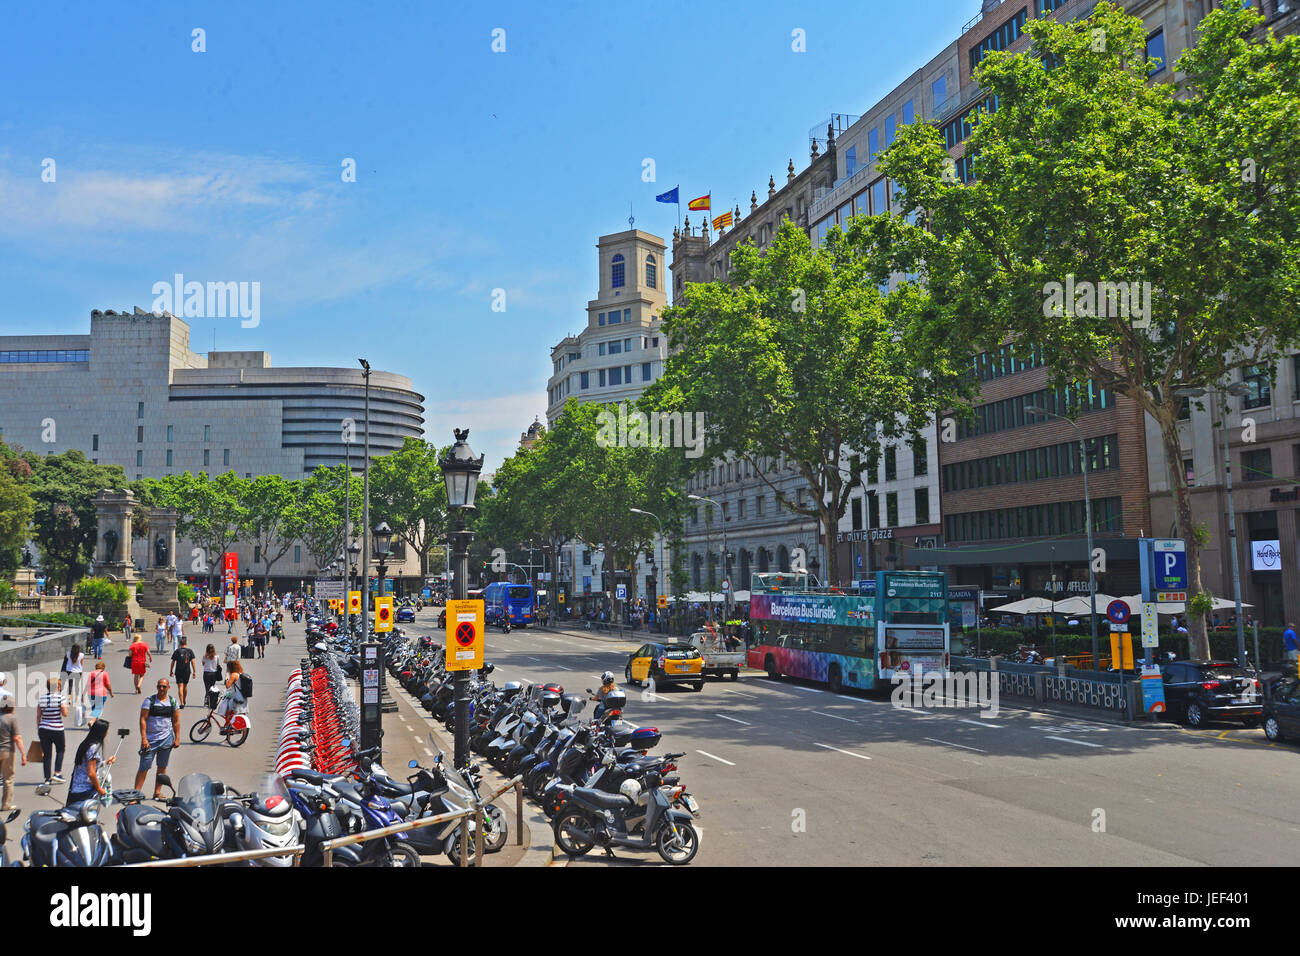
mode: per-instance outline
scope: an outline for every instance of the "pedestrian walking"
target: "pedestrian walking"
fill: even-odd
[[[100,780],[98,770],[115,762],[116,756],[103,757],[103,746],[109,727],[108,721],[96,719],[91,725],[85,738],[80,745],[75,755],[74,764],[67,801],[67,805],[107,796],[107,791]]]
[[[0,700],[0,784],[2,784],[2,799],[0,799],[0,811],[9,811],[14,809],[12,802],[15,761],[20,759],[22,766],[26,766],[28,762],[17,719],[14,715],[14,698],[10,696]]]
[[[96,663],[95,669],[90,673],[87,681],[91,707],[90,712],[91,717],[96,719],[100,717],[106,702],[109,697],[115,696],[111,686],[111,682],[105,664],[102,660]]]
[[[61,692],[61,680],[55,676],[47,680],[47,691],[38,700],[38,737],[43,753],[44,780],[47,785],[53,782],[61,783],[64,779],[61,772],[66,743],[64,720],[68,712],[67,700]]]
[[[242,661],[236,660],[227,663],[226,669],[227,673],[224,683],[224,692],[216,712],[220,716],[228,719],[228,715],[242,712],[246,706],[246,699],[243,695],[241,687],[241,678],[243,674]],[[225,736],[231,733],[232,729],[228,722],[222,732]]]
[[[91,627],[91,648],[95,658],[99,660],[102,656],[103,641],[106,635],[106,626],[103,615],[99,615]]]
[[[152,661],[152,654],[141,635],[137,633],[129,649],[131,671],[134,678],[135,693],[140,695],[142,679]]]
[[[166,638],[168,631],[168,624],[164,619],[159,618],[156,626],[155,635],[155,650],[159,653],[164,653]]]
[[[1286,628],[1283,633],[1283,639],[1285,656],[1289,666],[1285,669],[1288,675],[1295,674],[1300,677],[1300,641],[1294,623],[1287,623]]]
[[[214,644],[208,644],[204,655],[201,661],[202,665],[205,696],[207,691],[220,679],[221,663],[217,656]]]
[[[178,614],[172,617],[171,636],[171,648],[174,650],[178,648],[183,637],[183,627],[184,621]]]
[[[125,641],[128,645],[131,642],[134,629],[134,623],[128,612],[123,621],[122,627]]]
[[[69,700],[75,703],[80,700],[81,683],[84,661],[84,656],[79,645],[74,643],[65,656],[62,668],[65,675],[66,691]]]
[[[187,638],[182,635],[179,639],[179,645],[172,655],[171,673],[176,681],[180,708],[184,710],[187,700],[187,686],[192,676],[195,657],[194,653],[187,645]]]
[[[225,659],[228,664],[233,661],[239,661],[241,657],[241,652],[238,635],[231,634],[231,643],[227,646],[225,653]]]
[[[154,798],[161,799],[161,793],[158,787],[157,776],[166,774],[172,749],[180,746],[179,709],[174,698],[169,695],[170,683],[166,677],[157,682],[155,694],[148,697],[142,702],[140,713],[140,728],[142,743],[139,766],[135,780],[134,790],[142,790],[150,768],[157,762],[155,781]]]

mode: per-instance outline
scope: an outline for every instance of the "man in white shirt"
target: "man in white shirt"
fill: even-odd
[[[229,662],[241,660],[241,650],[238,635],[231,634],[231,643],[226,647],[225,660]]]
[[[165,632],[168,637],[174,638],[176,625],[178,619],[174,613],[169,612],[165,620]]]

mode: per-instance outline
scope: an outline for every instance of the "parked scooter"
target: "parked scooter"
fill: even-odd
[[[254,793],[246,795],[230,790],[234,798],[222,806],[233,836],[234,849],[243,851],[293,847],[301,843],[303,836],[303,821],[281,776],[277,774],[264,774]],[[288,867],[294,865],[294,855],[288,854],[284,856],[265,857],[250,861],[250,865],[264,867]]]
[[[218,854],[233,848],[233,833],[222,810],[227,798],[226,786],[202,773],[190,773],[181,778],[179,786],[165,802],[166,812],[140,802],[129,804],[118,815],[113,842],[124,863],[142,862],[153,859],[175,859]],[[168,775],[158,774],[158,785],[173,789]]]
[[[2,820],[0,820],[0,866],[7,867],[11,865],[7,849],[7,825],[15,820],[21,813],[21,809],[14,809]]]
[[[604,848],[607,855],[613,857],[613,846],[622,846],[638,849],[654,848],[664,861],[672,865],[685,865],[695,857],[699,847],[699,837],[692,821],[696,809],[680,810],[673,807],[674,801],[684,793],[684,785],[664,786],[658,773],[650,772],[640,781],[626,780],[617,794],[566,785],[567,802],[552,824],[555,838],[561,850],[572,857],[582,856],[597,846]]]

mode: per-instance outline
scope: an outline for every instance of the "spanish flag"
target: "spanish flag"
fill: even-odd
[[[711,193],[706,195],[693,199],[688,203],[688,209],[692,211],[706,211],[711,210]]]
[[[725,227],[732,227],[733,215],[731,211],[727,211],[712,220],[712,224],[715,231]]]

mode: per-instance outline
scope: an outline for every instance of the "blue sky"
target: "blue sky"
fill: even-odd
[[[351,365],[363,354],[374,367],[407,375],[426,397],[426,438],[446,444],[453,425],[471,428],[471,443],[495,468],[544,405],[550,346],[581,326],[596,285],[594,245],[599,234],[626,229],[630,202],[639,227],[670,240],[677,207],[654,203],[654,195],[680,183],[683,200],[712,191],[715,209],[742,205],[793,157],[798,170],[808,164],[808,130],[835,112],[858,114],[950,42],[979,8],[978,0],[817,5],[755,1],[730,3],[444,5],[432,3],[55,3],[8,5],[0,32],[0,281],[6,293],[0,334],[85,333],[91,309],[151,308],[153,284],[180,272],[191,280],[260,282],[261,323],[244,329],[237,319],[191,319],[193,349],[265,349],[277,365]],[[341,181],[343,159],[356,160],[356,183]],[[41,182],[42,160],[55,159],[56,182]],[[506,289],[506,312],[492,312],[492,290]],[[806,32],[807,53],[792,52],[791,32]],[[642,182],[642,160],[654,158],[657,181]],[[495,28],[505,29],[505,53],[490,49]],[[206,52],[191,51],[195,28],[205,31]]]

